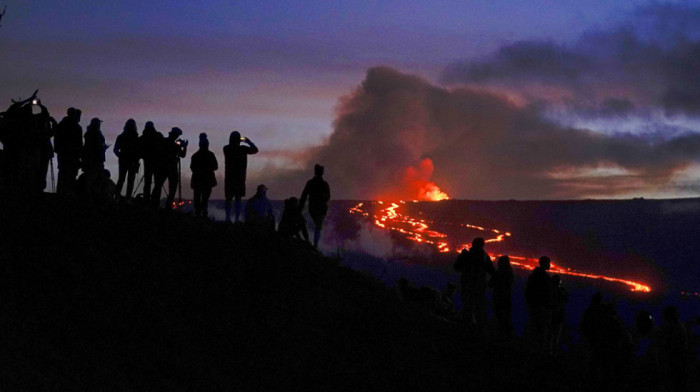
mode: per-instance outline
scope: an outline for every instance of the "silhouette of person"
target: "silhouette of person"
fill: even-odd
[[[285,200],[283,213],[279,224],[278,231],[281,235],[302,239],[307,242],[309,241],[309,237],[306,225],[306,222],[300,209],[298,200],[295,196]]]
[[[118,199],[121,195],[121,192],[125,179],[127,184],[126,191],[126,198],[132,198],[133,190],[136,174],[139,168],[140,150],[139,136],[135,120],[130,118],[125,124],[122,133],[117,136],[113,149],[114,153],[118,158],[119,170],[118,179],[115,191]]]
[[[257,186],[256,194],[247,201],[245,212],[245,219],[246,223],[254,226],[261,227],[267,230],[274,231],[275,229],[275,218],[272,204],[267,197],[267,192],[268,188],[265,185],[261,184]]]
[[[84,137],[84,143],[82,153],[82,157],[84,177],[84,193],[87,198],[97,199],[97,183],[104,170],[105,152],[108,147],[105,143],[105,139],[100,128],[102,121],[98,118],[92,118],[87,128]]]
[[[18,192],[18,195],[24,196],[40,194],[46,186],[46,177],[50,160],[53,154],[53,149],[50,140],[54,131],[55,122],[46,109],[36,97],[37,90],[31,97],[25,100],[13,103],[3,115],[0,130],[0,141],[3,145],[5,183],[8,189]]]
[[[676,306],[668,306],[663,309],[663,319],[660,329],[660,358],[662,381],[667,390],[676,391],[684,391],[688,380],[689,349],[688,342],[688,336],[684,325],[681,321]]]
[[[185,157],[187,152],[188,141],[178,139],[182,134],[182,130],[174,126],[169,133],[167,138],[161,140],[160,145],[156,148],[157,156],[157,163],[155,169],[155,179],[154,188],[151,197],[151,201],[155,207],[159,205],[161,190],[167,178],[168,182],[168,192],[165,207],[167,209],[172,209],[176,191],[178,186],[180,173],[180,159]]]
[[[554,275],[551,277],[552,287],[552,305],[551,328],[550,350],[549,354],[552,356],[558,356],[561,337],[565,320],[565,309],[569,294],[567,289],[563,286],[560,275]]]
[[[463,310],[466,320],[475,324],[477,330],[480,334],[486,331],[486,300],[485,295],[487,284],[487,275],[493,276],[495,272],[490,256],[484,250],[485,243],[484,238],[478,237],[472,241],[472,246],[468,251],[464,250],[460,254],[454,264],[454,269],[461,272],[460,282],[461,288],[461,295],[463,306]]]
[[[50,115],[47,108],[43,105],[39,99],[33,101],[34,105],[40,108],[40,113],[33,115],[34,125],[38,130],[40,139],[39,154],[39,168],[36,179],[37,189],[40,192],[46,188],[46,179],[50,162],[54,155],[54,148],[51,140],[54,136],[57,125],[56,121]]]
[[[512,295],[514,280],[514,275],[509,256],[503,255],[498,258],[497,263],[498,268],[491,279],[489,284],[493,291],[493,302],[494,312],[499,330],[506,338],[512,334]]]
[[[651,314],[645,310],[641,310],[637,315],[635,319],[635,325],[633,333],[633,339],[637,363],[635,367],[635,373],[631,379],[629,390],[639,391],[640,390],[650,390],[655,391],[660,390],[660,364],[659,360],[660,330],[655,324],[654,320]]]
[[[191,158],[190,169],[192,170],[191,185],[194,195],[194,212],[196,216],[208,217],[208,202],[212,192],[212,188],[216,186],[217,182],[215,172],[218,168],[218,162],[213,152],[209,150],[209,142],[206,133],[200,133],[199,138],[199,150],[193,154]]]
[[[597,293],[593,296],[589,306],[584,313],[580,326],[581,334],[590,349],[589,380],[593,388],[600,388],[609,389],[613,386],[624,383],[626,376],[626,366],[629,360],[627,356],[631,340],[623,324],[617,314],[615,307],[611,304],[603,303],[601,293]]]
[[[550,269],[551,262],[548,256],[542,256],[539,260],[539,266],[535,268],[528,278],[526,285],[525,296],[527,306],[530,319],[530,330],[534,345],[538,349],[547,352],[550,341],[550,337],[552,297],[552,284],[551,279],[546,271]]]
[[[156,130],[152,121],[147,121],[140,137],[139,136],[140,151],[144,166],[143,183],[143,189],[142,193],[145,200],[148,201],[153,190],[151,187],[155,179],[155,171],[158,164],[158,153],[164,137],[161,133]]]
[[[56,194],[63,195],[75,195],[77,192],[76,183],[78,172],[81,166],[81,153],[83,146],[83,131],[80,124],[81,110],[72,107],[67,110],[67,114],[59,123],[54,138],[54,146],[59,168]]]
[[[307,182],[300,198],[300,210],[303,210],[308,197],[309,203],[309,213],[314,223],[314,248],[317,248],[320,241],[322,227],[328,210],[328,203],[330,199],[330,189],[328,183],[323,179],[324,171],[324,167],[316,163],[314,170],[315,176]]]
[[[230,133],[229,142],[223,149],[225,161],[225,221],[230,223],[231,207],[231,200],[235,199],[234,210],[235,208],[235,222],[238,222],[241,210],[241,200],[245,195],[245,188],[247,165],[247,156],[255,154],[259,151],[256,145],[247,137],[242,138],[240,132],[234,131]]]

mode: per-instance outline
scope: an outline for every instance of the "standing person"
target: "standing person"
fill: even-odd
[[[463,310],[467,320],[475,325],[478,332],[481,333],[485,332],[486,322],[486,304],[485,293],[487,285],[487,274],[492,275],[495,273],[491,258],[484,250],[485,240],[480,237],[476,237],[472,242],[472,246],[468,251],[464,250],[457,259],[454,264],[454,269],[461,272],[460,284],[461,288],[461,294],[463,305]]]
[[[84,143],[82,153],[82,157],[84,177],[84,188],[85,196],[89,198],[94,198],[98,193],[94,188],[99,178],[103,173],[104,169],[105,156],[105,152],[108,147],[105,143],[105,139],[100,128],[102,121],[98,118],[93,118],[88,126],[84,136]]]
[[[235,212],[235,222],[239,221],[241,209],[241,200],[245,195],[245,186],[247,166],[247,156],[258,153],[259,150],[253,142],[247,137],[242,138],[240,132],[234,130],[230,135],[228,145],[224,146],[223,150],[225,159],[225,204],[226,222],[230,222],[231,208],[231,202],[235,197],[235,202],[234,206]],[[241,144],[242,142],[247,144]]]
[[[217,184],[215,173],[218,168],[218,162],[213,152],[209,151],[209,142],[206,133],[200,133],[199,138],[199,150],[192,155],[190,167],[192,171],[191,186],[194,192],[194,211],[196,216],[208,217],[208,203],[212,190]]]
[[[309,213],[314,223],[314,248],[318,248],[322,228],[328,209],[328,203],[330,199],[330,189],[328,184],[323,178],[325,168],[317,163],[314,168],[315,176],[307,182],[300,199],[300,211],[304,208],[307,198],[309,199]]]
[[[156,151],[157,163],[155,169],[155,179],[154,188],[151,197],[151,202],[157,207],[160,201],[161,188],[167,178],[169,184],[165,207],[167,209],[172,209],[175,195],[179,181],[180,171],[180,159],[185,157],[187,152],[188,140],[177,139],[183,134],[181,128],[173,127],[166,138],[162,140],[160,146],[157,146]]]
[[[121,198],[121,192],[125,179],[127,183],[126,198],[131,198],[136,174],[138,172],[140,155],[139,141],[139,137],[136,123],[134,119],[129,119],[125,124],[123,131],[116,139],[113,150],[115,155],[118,157],[119,169],[118,179],[115,192],[117,198]]]
[[[514,275],[509,256],[503,255],[498,258],[497,264],[498,268],[495,272],[489,284],[493,291],[493,305],[498,327],[503,336],[508,337],[512,334],[512,293],[514,281]]]
[[[539,266],[535,268],[528,278],[526,285],[525,297],[530,319],[531,335],[536,348],[543,351],[548,349],[551,328],[552,282],[546,271],[550,269],[551,263],[550,258],[546,256],[542,256],[539,260]]]
[[[67,115],[59,122],[54,139],[54,147],[58,162],[58,170],[57,193],[60,195],[73,195],[77,194],[76,183],[79,169],[81,165],[81,153],[83,145],[83,130],[79,123],[81,115],[81,110],[72,107],[67,110]]]
[[[37,172],[37,190],[42,193],[47,186],[46,179],[50,164],[54,155],[54,147],[51,140],[54,136],[57,124],[53,117],[52,118],[47,109],[38,98],[32,103],[40,108],[40,113],[34,115],[33,118],[34,125],[37,129],[39,133],[39,169]]]
[[[143,196],[146,201],[149,201],[152,191],[151,186],[154,180],[155,174],[155,170],[158,160],[158,147],[164,138],[162,134],[156,130],[152,121],[147,121],[141,136],[139,138],[140,150],[144,165],[143,184]]]

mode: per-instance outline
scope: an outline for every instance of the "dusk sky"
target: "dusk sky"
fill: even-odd
[[[28,97],[35,89],[58,121],[70,106],[83,109],[82,127],[93,117],[101,117],[107,142],[112,144],[129,117],[136,120],[140,131],[149,119],[165,135],[174,125],[182,128],[191,145],[183,164],[183,190],[189,188],[189,156],[196,151],[197,135],[205,131],[223,168],[222,149],[233,129],[255,141],[262,153],[249,158],[248,194],[261,181],[269,186],[271,198],[280,199],[299,194],[315,163],[324,164],[334,198],[362,199],[384,197],[415,199],[422,186],[433,182],[454,199],[529,199],[663,197],[696,197],[700,190],[700,3],[683,2],[570,0],[446,1],[176,1],[0,1],[7,10],[0,27],[0,105],[9,106],[11,98]],[[116,181],[117,158],[109,151],[107,165]],[[213,198],[222,198],[222,186],[215,188]]]

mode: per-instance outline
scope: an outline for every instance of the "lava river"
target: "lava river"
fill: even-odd
[[[430,225],[435,223],[425,219],[419,219],[408,215],[401,209],[406,202],[391,202],[371,201],[372,209],[365,203],[359,203],[350,209],[350,213],[372,218],[374,225],[382,229],[389,230],[401,233],[408,239],[416,242],[433,246],[440,252],[446,253],[453,251],[449,246],[448,235],[431,229]],[[573,270],[552,262],[550,271],[553,273],[569,275],[592,279],[600,279],[626,285],[631,291],[642,292],[651,292],[651,288],[645,284],[625,279]],[[487,243],[506,241],[511,235],[511,233],[463,223],[459,226],[481,232]],[[514,255],[509,255],[513,267],[529,270],[534,269],[538,264],[537,258]],[[455,253],[468,248],[468,244],[462,244],[454,248]],[[492,258],[496,255],[490,254]]]

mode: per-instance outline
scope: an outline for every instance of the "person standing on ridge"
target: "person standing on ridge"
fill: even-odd
[[[539,260],[539,266],[535,268],[528,278],[525,290],[525,295],[526,303],[530,319],[530,331],[535,347],[545,353],[547,353],[550,341],[551,331],[551,325],[553,288],[551,278],[547,273],[551,265],[550,257],[542,256]]]
[[[180,159],[185,157],[187,152],[188,140],[177,139],[183,134],[181,128],[173,127],[169,133],[167,138],[163,139],[160,146],[157,150],[157,165],[155,171],[155,184],[151,197],[151,203],[157,207],[160,201],[161,188],[167,178],[169,184],[165,207],[167,209],[172,209],[176,191],[178,186],[180,173]]]
[[[300,199],[299,209],[303,211],[307,198],[309,199],[309,213],[314,223],[314,248],[318,249],[323,223],[328,210],[328,203],[330,199],[330,191],[329,184],[323,179],[324,171],[324,167],[318,164],[314,166],[315,176],[307,182]]]
[[[225,206],[226,222],[230,222],[231,208],[231,200],[235,199],[234,210],[235,208],[235,222],[239,221],[241,209],[241,200],[245,195],[245,186],[247,166],[247,156],[258,153],[259,150],[253,142],[247,137],[242,137],[239,131],[233,131],[230,135],[228,145],[224,146],[223,150],[225,159]]]
[[[153,121],[147,121],[141,136],[139,138],[140,150],[144,165],[143,184],[143,189],[142,193],[145,200],[149,201],[152,191],[151,186],[155,179],[155,169],[157,165],[158,157],[158,146],[162,141],[163,135],[155,129]]]
[[[192,170],[191,185],[194,195],[194,212],[196,216],[208,217],[208,203],[212,190],[217,184],[215,172],[218,168],[218,162],[213,152],[209,151],[209,142],[206,133],[200,133],[199,138],[199,150],[192,155],[191,160],[190,169]]]
[[[454,269],[461,272],[460,283],[464,313],[468,322],[475,324],[476,330],[480,333],[486,332],[486,320],[487,316],[486,307],[486,299],[485,294],[487,286],[487,274],[493,276],[495,273],[491,258],[484,249],[485,241],[482,237],[477,237],[472,242],[472,246],[468,251],[464,250],[460,254],[454,264]]]
[[[79,123],[81,115],[81,110],[72,107],[67,110],[67,115],[59,122],[54,139],[54,147],[58,162],[58,179],[56,192],[60,195],[77,195],[76,182],[81,163],[81,152],[83,145],[83,130]]]
[[[134,119],[128,119],[121,134],[117,136],[113,149],[114,153],[118,158],[119,170],[115,193],[118,200],[121,196],[121,191],[126,179],[127,186],[126,189],[126,199],[131,198],[133,192],[134,182],[139,166],[140,153],[139,148],[139,137],[136,123]]]
[[[84,143],[82,151],[82,157],[84,177],[84,190],[86,197],[93,199],[97,197],[98,192],[95,188],[100,176],[102,176],[104,171],[105,152],[109,146],[105,144],[105,138],[100,128],[102,121],[98,118],[93,118],[88,126],[84,136]]]

